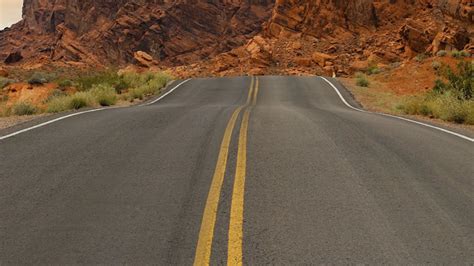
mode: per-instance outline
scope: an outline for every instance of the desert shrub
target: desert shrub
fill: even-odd
[[[367,71],[366,71],[368,75],[373,75],[381,73],[381,69],[376,65],[372,65],[368,67]]]
[[[37,108],[35,106],[28,102],[19,102],[12,106],[13,115],[14,114],[20,116],[28,115],[32,115],[36,113],[37,112]]]
[[[8,78],[0,77],[0,89],[2,89],[11,84],[14,83],[14,80]]]
[[[447,55],[447,51],[443,50],[438,51],[436,54],[438,57],[445,57]]]
[[[59,97],[66,96],[67,96],[67,93],[59,89],[55,89],[55,91],[54,89],[46,99],[45,101],[44,99],[44,103],[48,103],[52,100]]]
[[[460,56],[463,57],[470,57],[471,55],[468,51],[464,51],[464,50],[460,52]]]
[[[462,53],[460,51],[456,50],[452,50],[450,53],[451,57],[456,58],[460,58],[462,57]]]
[[[73,82],[71,80],[67,79],[63,79],[58,81],[58,88],[62,90],[67,89],[65,88],[69,88],[73,86]]]
[[[432,65],[432,68],[436,71],[437,71],[441,68],[442,64],[441,63],[437,61],[433,61],[431,65]]]
[[[416,61],[418,62],[422,62],[429,57],[426,53],[422,53],[418,54],[415,58]]]
[[[51,99],[47,102],[47,107],[46,111],[50,113],[56,113],[65,111],[69,109],[70,96],[58,96],[60,97],[55,97]]]
[[[440,78],[436,80],[433,90],[436,93],[443,94],[449,91],[453,94],[457,95],[460,100],[469,100],[473,98],[474,92],[474,62],[462,61],[457,64],[457,71],[453,71],[448,65],[443,65],[441,70],[439,72]]]
[[[1,95],[0,98],[0,102],[6,102],[10,99],[9,98],[8,94],[4,94],[6,95]]]
[[[96,85],[102,84],[104,85],[108,85],[114,87],[118,84],[120,83],[120,79],[121,79],[120,75],[118,75],[116,71],[110,70],[106,70],[100,72],[89,74],[85,74],[78,77],[75,81],[77,83],[78,89],[82,91],[86,91],[91,89]]]
[[[126,82],[123,78],[122,76],[119,81],[114,87],[115,90],[117,94],[122,94],[123,92],[124,91],[130,88],[130,84]]]
[[[401,66],[401,63],[399,62],[392,62],[394,63],[390,63],[389,67],[392,69],[393,69],[397,68]]]
[[[473,62],[461,61],[457,67],[457,71],[452,70],[448,65],[442,65],[439,72],[440,78],[436,80],[432,91],[423,95],[411,97],[405,100],[400,109],[407,114],[412,114],[428,116],[452,122],[459,123],[474,124],[474,104],[473,91],[474,83]]]
[[[94,98],[97,103],[102,106],[108,106],[115,105],[117,101],[117,97],[115,88],[109,85],[99,84],[100,85],[95,85],[90,91],[90,92]]]
[[[69,98],[68,105],[68,109],[75,109],[75,110],[90,106],[92,106],[94,102],[94,98],[92,94],[89,92],[79,92],[67,97]]]
[[[49,82],[55,79],[54,74],[49,74],[41,72],[34,72],[30,77],[28,80],[28,83],[32,85],[41,85]]]
[[[356,76],[356,85],[362,87],[368,87],[370,84],[367,78],[364,74],[360,73],[357,73]]]

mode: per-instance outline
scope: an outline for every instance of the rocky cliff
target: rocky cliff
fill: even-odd
[[[185,1],[181,0],[104,0],[100,1],[84,0],[24,0],[23,20],[9,29],[0,32],[0,60],[10,64],[24,64],[30,62],[65,62],[69,64],[97,65],[138,63],[142,65],[155,64],[166,66],[181,66],[188,70],[198,67],[192,63],[200,62],[198,74],[214,73],[231,74],[246,73],[253,69],[258,73],[286,72],[291,74],[293,70],[321,71],[347,73],[373,60],[386,64],[412,57],[420,53],[435,53],[439,50],[464,49],[473,51],[474,35],[474,3],[470,0],[278,0]]]

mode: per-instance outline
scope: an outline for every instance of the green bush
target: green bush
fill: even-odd
[[[448,66],[444,64],[438,73],[442,76],[436,80],[433,90],[436,93],[443,94],[449,91],[451,93],[456,95],[461,100],[469,100],[473,98],[474,94],[474,62],[462,61],[457,64],[457,73]]]
[[[356,76],[356,85],[362,87],[369,87],[370,83],[365,75],[361,73],[357,73]]]
[[[438,57],[445,57],[447,55],[447,51],[443,50],[438,51],[436,54]]]
[[[418,54],[415,58],[416,61],[418,62],[422,62],[429,57],[426,53],[422,53]]]
[[[36,113],[37,112],[37,108],[35,106],[28,102],[17,102],[12,108],[13,114],[20,116],[28,115],[32,115]]]
[[[373,66],[369,66],[369,68],[367,70],[367,74],[369,75],[373,75],[381,73],[381,69],[376,65],[371,65]]]
[[[69,106],[70,96],[61,96],[50,99],[47,103],[47,107],[46,111],[50,113],[57,113],[65,111],[69,109]]]
[[[71,80],[67,79],[63,79],[58,82],[58,88],[62,90],[67,89],[65,88],[69,88],[73,86],[73,82]]]
[[[42,85],[51,81],[54,79],[54,75],[52,74],[48,74],[41,72],[36,72],[31,75],[32,76],[28,79],[28,83],[32,85]]]
[[[91,89],[96,85],[102,84],[104,85],[108,85],[114,87],[118,84],[120,83],[121,78],[117,73],[116,71],[111,70],[108,70],[99,72],[96,73],[80,75],[75,81],[77,83],[78,89],[82,91],[86,91]]]
[[[117,101],[117,99],[116,90],[112,87],[113,86],[100,84],[101,85],[96,85],[92,88],[90,92],[93,96],[98,104],[102,106],[108,106],[115,105]]]
[[[68,109],[75,109],[75,110],[79,109],[93,105],[94,99],[90,92],[79,92],[77,93],[72,95],[68,97],[69,99],[68,105]]]
[[[432,64],[432,68],[436,71],[437,71],[441,68],[442,64],[441,63],[437,61],[433,61]]]
[[[0,89],[2,89],[11,84],[14,83],[14,80],[8,78],[0,77]]]
[[[463,53],[460,51],[456,50],[452,50],[450,53],[451,57],[455,58],[459,58],[463,57]]]

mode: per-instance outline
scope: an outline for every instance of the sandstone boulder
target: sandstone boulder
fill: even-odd
[[[326,61],[331,61],[336,59],[338,57],[327,54],[318,52],[314,52],[312,55],[313,62],[314,60],[319,66],[323,67],[326,65]]]
[[[153,57],[147,53],[142,51],[138,51],[134,53],[134,58],[139,66],[145,67],[149,68],[155,65],[155,63]]]

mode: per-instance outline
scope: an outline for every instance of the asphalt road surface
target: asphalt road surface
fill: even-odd
[[[376,114],[359,112],[347,107],[329,84],[319,77],[266,77],[248,78],[192,79],[155,104],[107,110],[74,116],[0,141],[0,264],[172,264],[187,265],[226,264],[233,265],[349,263],[405,263],[474,264],[474,142],[432,128]]]

